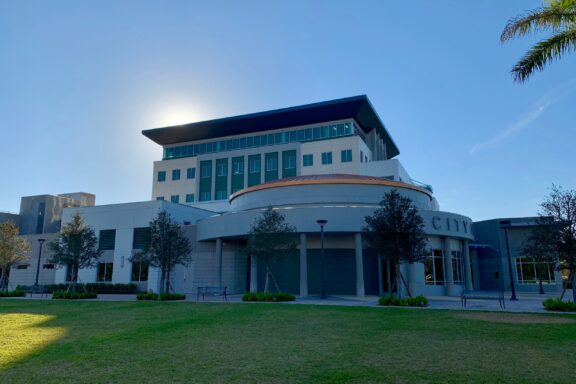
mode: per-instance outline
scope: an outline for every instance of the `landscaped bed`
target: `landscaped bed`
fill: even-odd
[[[2,301],[0,308],[0,383],[97,383],[110,382],[133,383],[215,382],[230,383],[308,383],[379,382],[496,383],[536,382],[573,383],[576,354],[576,315],[495,313],[431,310],[421,311],[399,308],[338,307],[334,306],[204,303],[57,301],[12,299]]]

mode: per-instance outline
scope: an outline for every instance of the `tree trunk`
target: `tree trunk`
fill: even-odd
[[[539,278],[539,294],[544,294],[543,283],[541,278]]]
[[[409,288],[402,274],[399,269],[399,271],[400,275],[399,275],[403,284],[407,291],[408,296],[411,298],[412,298],[412,296]]]
[[[397,261],[395,268],[396,267],[395,285],[396,285],[397,292],[397,296],[400,300],[402,297],[400,284],[398,283],[400,275],[400,265]]]
[[[572,286],[573,302],[576,303],[576,273],[573,271],[571,271],[572,281]]]
[[[0,280],[0,289],[3,290],[7,291],[8,289],[8,268],[2,268],[2,272]]]
[[[166,278],[166,285],[165,292],[170,293],[170,271],[167,271]]]
[[[162,270],[161,273],[160,285],[159,290],[159,294],[164,293],[164,292],[165,286],[164,288],[166,278],[166,274],[165,270]]]
[[[268,293],[269,285],[269,269],[267,265],[266,267],[265,283],[264,288],[264,293]]]
[[[387,266],[386,271],[387,269],[387,277],[386,277],[388,285],[388,289],[389,295],[392,295],[393,293],[393,287],[392,283],[390,270],[391,264],[389,260],[386,260]]]

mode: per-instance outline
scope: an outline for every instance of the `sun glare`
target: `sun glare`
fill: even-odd
[[[189,109],[179,108],[168,108],[158,113],[158,126],[167,126],[180,125],[202,120],[195,111]]]

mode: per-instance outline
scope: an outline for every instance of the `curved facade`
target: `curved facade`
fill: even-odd
[[[275,181],[239,191],[230,197],[230,210],[225,213],[204,218],[197,223],[197,240],[207,242],[214,241],[218,243],[243,242],[254,221],[270,206],[281,211],[287,222],[296,227],[300,240],[300,254],[286,255],[272,267],[282,289],[301,295],[320,294],[320,269],[326,268],[325,281],[328,294],[371,295],[384,294],[389,290],[389,282],[393,280],[394,268],[381,259],[374,251],[365,249],[362,242],[362,233],[366,217],[378,209],[384,193],[394,189],[412,200],[425,222],[425,230],[429,238],[430,254],[425,263],[401,266],[412,294],[459,294],[462,285],[472,284],[468,251],[468,241],[473,240],[470,217],[439,211],[431,192],[426,189],[407,183],[366,176],[337,174],[298,177]],[[245,277],[253,290],[262,288],[263,273],[253,264]],[[328,220],[325,226],[325,266],[320,265],[319,255],[320,249],[318,219]],[[216,245],[217,250],[223,247]]]

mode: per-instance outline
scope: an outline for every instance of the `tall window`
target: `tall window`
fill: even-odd
[[[256,173],[260,172],[260,158],[251,158],[249,162],[249,172],[252,173]]]
[[[351,162],[352,160],[352,150],[350,149],[346,149],[348,150],[342,150],[341,153],[341,162]]]
[[[196,168],[187,168],[187,179],[194,179],[196,175]]]
[[[175,169],[173,170],[172,171],[172,180],[180,180],[180,169]]]
[[[113,265],[113,263],[98,263],[98,266],[97,281],[102,282],[108,282],[112,281]]]
[[[227,162],[217,162],[217,176],[227,176]]]
[[[223,190],[218,190],[216,193],[216,200],[224,200],[228,198],[228,196],[227,191]]]
[[[150,241],[150,227],[141,227],[139,228],[134,228],[133,235],[133,244],[132,248],[135,249],[143,250],[144,249],[149,245]]]
[[[144,282],[148,280],[148,275],[149,265],[146,261],[142,261],[140,262],[136,262],[132,263],[132,266],[131,281],[136,282]]]
[[[157,175],[157,181],[160,182],[164,182],[166,179],[166,171],[159,171]]]
[[[555,273],[555,264],[552,262],[545,262],[539,263],[530,258],[520,257],[515,258],[518,282],[520,284],[535,284],[539,283],[539,278],[541,277],[543,283],[552,284],[556,282]]]
[[[439,249],[434,249],[425,259],[424,265],[425,273],[425,281],[427,285],[445,285],[444,272],[444,268],[443,251]]]
[[[323,152],[322,155],[322,164],[326,165],[327,164],[332,164],[332,152]]]
[[[305,154],[307,155],[303,155],[303,165],[304,167],[313,166],[313,154]]]
[[[207,165],[203,165],[201,169],[201,177],[204,178],[210,178],[211,176],[211,163],[210,165],[206,164]]]
[[[451,251],[452,259],[452,269],[454,284],[462,284],[463,280],[463,255],[461,251],[453,251],[455,250]]]
[[[266,157],[266,166],[265,170],[268,171],[274,171],[278,169],[278,158],[276,157]]]
[[[110,230],[101,230],[99,233],[99,242],[98,242],[100,251],[101,250],[114,250],[115,248],[115,238],[116,232],[115,228]]]
[[[233,175],[239,175],[244,174],[244,163],[242,158],[242,161],[233,161],[232,166],[233,164],[233,169],[232,171]]]

